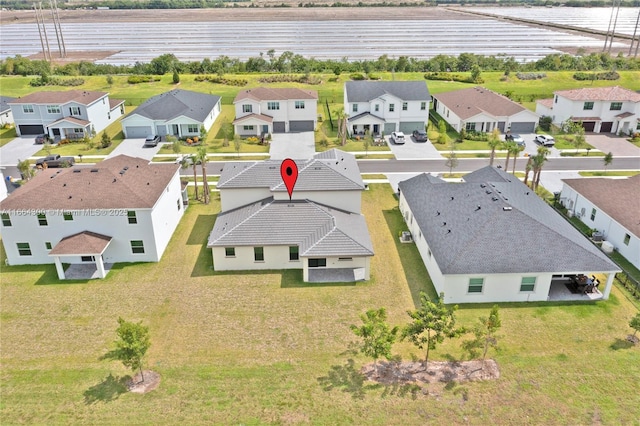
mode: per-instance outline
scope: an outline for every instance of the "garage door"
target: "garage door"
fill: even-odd
[[[582,123],[583,127],[586,132],[593,132],[595,128],[595,125],[596,123],[592,121],[587,121],[589,122],[584,122]]]
[[[126,138],[147,138],[145,137],[153,133],[151,126],[126,126],[125,129]]]
[[[602,122],[600,132],[603,133],[609,133],[612,131],[613,123],[614,122]]]
[[[400,122],[399,127],[399,131],[401,131],[406,134],[410,134],[415,130],[423,130],[425,129],[424,122]]]
[[[397,130],[396,129],[395,123],[385,123],[384,126],[384,131],[385,135],[389,135],[393,132]]]
[[[19,125],[20,134],[23,135],[37,135],[45,133],[44,126],[42,125]]]
[[[314,124],[313,120],[310,120],[306,121],[290,121],[290,132],[314,131]]]
[[[273,122],[273,132],[276,133],[284,133],[285,131],[285,122]]]
[[[535,122],[512,122],[511,124],[510,131],[513,133],[534,133],[535,131]]]

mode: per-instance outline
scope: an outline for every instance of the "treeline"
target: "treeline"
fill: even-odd
[[[513,57],[501,56],[486,56],[464,53],[457,56],[439,55],[425,60],[401,56],[397,59],[384,55],[374,60],[349,61],[346,57],[341,60],[323,60],[309,58],[287,51],[278,56],[271,50],[264,54],[245,60],[221,56],[216,59],[205,59],[193,62],[181,62],[172,54],[164,54],[147,63],[138,62],[133,65],[114,65],[83,62],[54,66],[43,60],[32,60],[19,56],[6,58],[0,62],[0,75],[42,75],[80,76],[125,74],[142,75],[161,75],[175,71],[182,74],[216,74],[220,76],[227,74],[256,73],[320,73],[333,72],[336,76],[342,73],[405,72],[469,72],[477,68],[483,71],[524,72],[549,71],[589,71],[640,70],[640,58],[628,58],[621,55],[613,57],[606,53],[594,53],[583,55],[555,54],[549,55],[537,61],[518,63]]]

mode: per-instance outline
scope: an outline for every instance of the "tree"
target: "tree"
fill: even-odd
[[[238,158],[241,147],[241,139],[239,135],[237,134],[235,134],[233,139],[235,151],[236,151]]]
[[[206,143],[206,140],[208,133],[204,125],[201,125],[200,128],[200,138],[203,144]]]
[[[529,156],[525,167],[525,171],[524,184],[527,185],[528,183],[529,173],[531,172],[532,168],[532,156]]]
[[[435,349],[438,344],[443,342],[445,338],[451,338],[459,336],[465,329],[456,327],[455,311],[459,308],[456,305],[451,308],[447,308],[443,302],[444,296],[442,292],[437,302],[433,302],[424,292],[420,292],[420,307],[414,311],[406,311],[411,318],[411,322],[403,328],[401,336],[402,340],[408,339],[416,346],[420,349],[426,349],[425,364],[427,364],[429,356],[430,350]]]
[[[346,145],[347,135],[347,120],[349,116],[345,111],[343,107],[337,110],[336,115],[338,122],[338,129],[337,134],[341,141],[342,146]]]
[[[107,75],[106,80],[107,83],[110,87],[113,84],[114,80],[113,81],[113,76],[109,75]]]
[[[445,121],[441,119],[441,120],[438,121],[438,129],[439,135],[437,141],[440,144],[445,144],[449,142],[449,137],[446,130],[447,130]]]
[[[141,375],[142,380],[144,383],[144,377],[142,369],[144,357],[150,346],[150,338],[148,326],[143,326],[141,322],[136,323],[128,322],[121,318],[118,318],[119,327],[115,330],[119,338],[115,342],[116,349],[113,353],[114,358],[121,361],[127,367],[129,367],[132,371],[139,370]]]
[[[369,148],[373,141],[373,137],[369,131],[367,131],[364,136],[363,141],[365,152],[365,154],[368,158],[368,152]]]
[[[499,309],[498,305],[494,305],[488,317],[483,317],[479,318],[479,323],[473,328],[474,339],[463,343],[463,348],[469,352],[472,357],[477,356],[477,350],[481,348],[483,352],[482,359],[482,365],[484,366],[486,357],[489,347],[497,348],[497,338],[496,333],[501,326],[501,322],[499,314]]]
[[[109,135],[108,135],[105,130],[102,134],[101,139],[101,147],[104,148],[108,148],[111,144],[111,139]]]
[[[494,128],[490,135],[488,140],[488,144],[491,149],[490,157],[490,161],[489,165],[492,166],[494,162],[496,149],[503,143],[500,139],[500,131],[498,128]]]
[[[27,181],[31,179],[35,174],[35,172],[30,163],[28,160],[18,160],[17,167],[20,173],[21,173],[22,179]]]
[[[226,118],[222,121],[221,125],[221,129],[223,136],[223,145],[224,147],[229,146],[229,140],[233,137],[234,129],[232,124]]]
[[[519,148],[516,142],[511,140],[504,142],[504,146],[507,152],[507,155],[504,168],[506,172],[508,172],[508,168],[511,155],[515,152],[519,152]]]
[[[195,199],[198,199],[198,191],[197,170],[197,165],[196,156],[192,154],[191,157],[191,164],[193,169],[194,185],[194,189],[195,187],[194,193]]]
[[[519,153],[521,152],[523,148],[515,142],[512,141],[508,143],[506,147],[509,153],[513,154],[513,167],[512,172],[515,176],[516,167],[516,164]],[[506,167],[504,171],[507,171]]]
[[[176,138],[176,139],[171,142],[172,151],[176,154],[178,154],[181,152],[182,146],[181,142]],[[166,138],[169,139],[169,137]]]
[[[471,78],[472,82],[476,84],[480,84],[484,82],[484,81],[481,75],[481,70],[479,66],[478,65],[474,65],[471,71]]]
[[[573,127],[574,134],[574,138],[571,143],[573,144],[576,149],[576,153],[578,153],[578,151],[582,146],[586,145],[585,132],[584,127],[583,127],[581,122],[576,124],[578,125]]]
[[[631,320],[629,324],[630,327],[634,329],[634,332],[633,337],[635,338],[638,331],[640,331],[640,313],[637,313]]]
[[[608,152],[603,158],[604,165],[605,167],[605,171],[607,170],[608,166],[612,163],[613,159],[613,157],[612,152]]]
[[[369,310],[364,314],[360,315],[363,325],[359,326],[353,325],[349,326],[355,335],[362,338],[362,343],[360,349],[362,353],[374,359],[374,369],[377,375],[377,361],[381,356],[387,359],[391,359],[391,348],[396,339],[398,331],[398,327],[390,328],[386,322],[387,318],[385,308],[380,308],[376,310],[374,309]]]
[[[202,188],[203,196],[203,202],[208,205],[209,201],[210,191],[209,189],[206,172],[206,163],[208,159],[207,154],[206,147],[201,145],[198,149],[194,159],[194,163],[200,162],[202,170],[203,182],[203,190]]]
[[[548,148],[544,147],[538,147],[537,154],[531,157],[533,173],[531,188],[535,191],[539,184],[541,173],[543,166],[547,159],[549,152]]]
[[[452,148],[449,153],[446,156],[447,159],[445,163],[445,166],[449,168],[449,177],[451,177],[453,168],[457,167],[459,160],[458,162],[457,156],[454,150]]]
[[[174,84],[178,84],[180,81],[180,75],[179,75],[177,70],[175,68],[173,72],[173,78],[172,76],[173,82]]]

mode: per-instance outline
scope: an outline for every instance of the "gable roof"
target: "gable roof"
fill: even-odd
[[[72,168],[50,169],[41,170],[34,178],[16,190],[8,197],[0,202],[0,211],[19,210],[67,210],[152,208],[180,168],[178,164],[156,164],[140,158],[119,155],[105,160],[93,166],[76,166]]]
[[[478,86],[476,87],[441,93],[432,96],[442,103],[459,117],[464,120],[484,112],[497,117],[514,115],[527,109],[504,96],[483,87]]]
[[[496,168],[488,166],[466,176],[464,183],[437,182],[423,174],[399,183],[400,190],[406,200],[441,271],[446,274],[539,273],[614,271],[620,270],[613,262],[531,190],[516,178]]]
[[[360,190],[364,190],[364,186],[355,157],[351,154],[336,149],[332,149],[315,155],[311,160],[296,161],[298,168],[298,176],[294,191]],[[285,192],[286,188],[280,174],[281,160],[266,160],[258,162],[232,162],[226,163],[222,171],[217,187],[221,189],[232,188],[246,188],[267,187],[272,191]]]
[[[589,101],[621,101],[640,102],[640,93],[617,86],[611,87],[585,88],[559,91],[555,91],[554,94],[571,100],[578,101],[586,100]]]
[[[113,238],[111,237],[89,231],[85,231],[63,238],[49,253],[49,255],[99,255],[103,253]]]
[[[219,214],[208,240],[208,247],[235,246],[259,246],[280,245],[299,246],[299,253],[301,257],[318,256],[373,256],[373,248],[364,216],[335,209],[307,200],[285,200],[275,201],[271,197],[246,206]]]
[[[347,102],[368,102],[385,94],[390,94],[404,101],[430,101],[430,95],[425,81],[350,81],[345,83],[345,90]]]
[[[635,235],[640,237],[640,174],[635,176],[621,179],[598,178],[566,179],[562,181],[568,186],[572,188],[595,205],[614,220],[627,229]]]
[[[546,98],[544,99],[540,99],[536,101],[539,104],[547,108],[553,108],[553,104],[554,100],[553,98]]]
[[[104,97],[109,95],[107,92],[74,90],[67,91],[47,91],[35,92],[16,99],[8,103],[11,104],[51,104],[58,105],[73,102],[87,106]]]
[[[246,99],[251,99],[257,101],[268,101],[291,100],[317,100],[318,96],[317,92],[312,90],[305,90],[297,88],[276,88],[256,87],[258,88],[247,89],[239,92],[233,102],[236,103]]]
[[[0,96],[0,113],[3,113],[11,109],[8,103],[14,100],[16,98],[4,96]]]
[[[139,115],[154,120],[162,120],[167,121],[182,116],[190,118],[199,122],[203,122],[220,100],[220,96],[178,89],[176,89],[151,97],[123,119],[125,119],[133,115]]]

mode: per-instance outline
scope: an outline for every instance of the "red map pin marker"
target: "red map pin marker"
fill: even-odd
[[[292,194],[298,175],[298,169],[296,164],[293,159],[287,158],[281,164],[280,170],[281,176],[285,185],[287,189],[290,200],[291,200]]]

